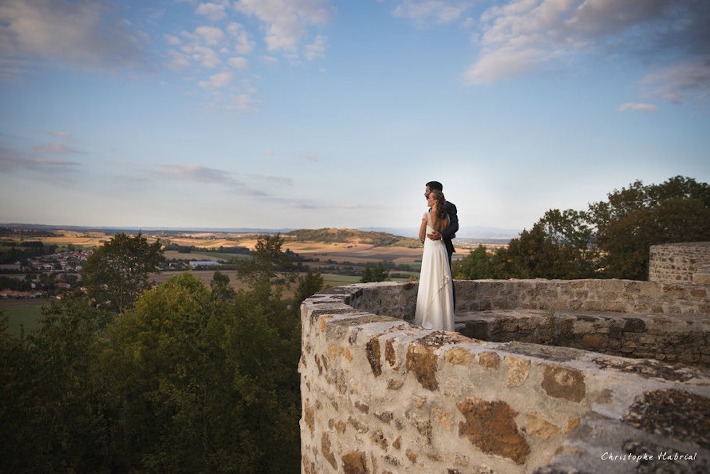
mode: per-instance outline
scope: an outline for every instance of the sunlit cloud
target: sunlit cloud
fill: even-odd
[[[69,160],[51,159],[44,159],[24,156],[16,150],[10,149],[0,145],[0,173],[7,174],[27,172],[34,173],[46,176],[59,176],[66,177],[78,170],[81,165],[77,162]]]
[[[227,60],[227,61],[230,66],[236,69],[246,69],[248,66],[248,61],[246,58],[240,57],[232,57]]]
[[[206,3],[200,3],[197,7],[195,11],[199,15],[204,16],[213,21],[217,21],[225,18],[226,14],[225,10],[227,6],[223,3],[213,3],[208,2]]]
[[[234,50],[239,54],[249,54],[253,51],[255,44],[248,33],[241,24],[232,21],[227,27],[227,32],[230,37],[234,38],[235,43],[234,46]]]
[[[650,94],[661,99],[678,103],[690,98],[697,99],[707,99],[710,95],[710,54],[663,67],[648,75],[643,79],[642,84],[650,90]]]
[[[199,86],[206,89],[220,89],[230,85],[234,77],[233,73],[230,71],[223,71],[221,72],[210,76],[207,80],[199,82]]]
[[[394,16],[404,18],[419,23],[426,23],[432,21],[439,24],[450,23],[462,19],[467,11],[478,2],[475,1],[433,0],[402,0],[395,8],[393,12]]]
[[[188,165],[166,164],[159,168],[157,173],[160,177],[168,179],[204,183],[220,184],[228,186],[236,186],[240,184],[233,177],[231,173],[223,170],[197,165]]]
[[[293,179],[289,177],[277,176],[257,174],[247,176],[251,179],[267,182],[271,185],[282,186],[293,186]]]
[[[289,1],[277,0],[239,0],[235,2],[235,7],[244,14],[256,17],[262,24],[264,32],[264,41],[269,52],[285,54],[289,59],[297,59],[299,47],[308,40],[310,33],[309,29],[314,26],[323,25],[332,17],[332,10],[327,0],[293,0]]]
[[[22,73],[25,68],[7,68],[8,61],[21,57],[38,61],[57,61],[74,68],[90,70],[115,71],[130,68],[147,68],[147,36],[120,16],[120,9],[103,2],[77,2],[61,0],[4,0],[0,5],[0,55],[3,74]]]
[[[318,35],[312,43],[306,46],[305,53],[307,59],[312,60],[319,56],[323,56],[325,52],[326,48],[325,37]]]
[[[217,47],[221,46],[224,42],[226,36],[223,31],[219,28],[211,26],[200,26],[195,29],[194,34],[196,36],[200,39],[200,42],[209,46],[213,47]]]
[[[657,108],[655,105],[646,103],[625,103],[619,106],[618,110],[622,112],[630,111],[643,112],[655,112]]]
[[[33,148],[33,151],[40,154],[51,154],[55,155],[59,154],[63,155],[84,154],[86,152],[65,144],[57,143],[47,144],[38,146]]]
[[[474,43],[481,48],[480,56],[465,73],[465,78],[472,84],[486,84],[536,71],[551,65],[558,66],[580,55],[601,54],[617,57],[637,55],[652,71],[643,83],[654,84],[654,96],[674,101],[691,90],[699,90],[706,95],[710,82],[708,73],[710,34],[707,24],[710,20],[710,4],[706,2],[679,2],[672,0],[621,2],[610,0],[585,1],[581,0],[516,0],[489,8],[480,16],[480,29],[474,37]]]

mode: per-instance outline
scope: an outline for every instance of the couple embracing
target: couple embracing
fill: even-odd
[[[419,237],[424,246],[423,250],[414,323],[428,329],[454,331],[453,319],[455,302],[453,280],[451,270],[451,258],[454,251],[452,240],[459,227],[456,206],[445,199],[443,192],[443,185],[436,181],[430,181],[426,185],[424,194],[427,200],[428,209],[423,215],[419,232]]]

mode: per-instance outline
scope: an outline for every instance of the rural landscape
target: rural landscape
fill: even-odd
[[[0,472],[298,472],[300,465],[301,392],[298,365],[302,356],[301,303],[322,289],[357,282],[414,280],[418,277],[422,249],[418,240],[382,232],[341,229],[294,230],[272,233],[80,228],[4,224],[0,236],[2,297],[0,309],[0,356],[5,362],[0,369],[0,425],[7,443],[0,443]],[[454,280],[544,279],[549,280],[601,279],[648,280],[650,246],[661,243],[710,241],[710,185],[677,175],[660,184],[633,183],[583,211],[551,209],[517,237],[504,242],[456,239],[457,253],[452,266]]]
[[[62,293],[81,287],[80,271],[88,256],[118,232],[140,234],[140,230],[78,228],[66,226],[36,226],[0,224],[0,310],[8,316],[11,330],[18,332],[21,326],[27,329],[33,328],[41,314],[41,307],[48,299],[61,297]],[[283,240],[283,249],[292,256],[298,271],[304,272],[308,269],[321,274],[326,288],[359,282],[367,268],[382,267],[391,281],[417,279],[421,260],[421,245],[418,240],[382,232],[347,229],[327,229],[309,230],[301,229],[278,234]],[[153,283],[160,284],[179,273],[189,271],[207,285],[217,271],[229,277],[231,285],[236,291],[244,286],[237,277],[236,263],[247,258],[262,234],[251,232],[153,230],[141,233],[150,242],[161,241],[166,261],[160,272],[150,276]],[[457,253],[453,258],[460,259],[480,244],[492,249],[503,247],[508,243],[503,239],[456,239]]]

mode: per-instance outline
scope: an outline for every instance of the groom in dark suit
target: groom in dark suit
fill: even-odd
[[[459,224],[457,214],[457,209],[454,203],[446,200],[445,205],[450,221],[448,227],[441,232],[436,231],[427,235],[430,239],[435,240],[443,239],[447,251],[450,268],[451,267],[452,255],[455,251],[452,241],[459,228]],[[431,181],[426,184],[424,196],[428,199],[429,195],[432,190],[437,190],[443,192],[443,185],[437,181]]]

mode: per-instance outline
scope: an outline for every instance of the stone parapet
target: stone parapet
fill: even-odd
[[[710,284],[710,242],[692,242],[690,243],[679,243],[656,245],[650,247],[649,276],[649,281],[660,282],[682,282],[700,284]]]
[[[300,364],[302,405],[301,421],[302,463],[303,473],[460,473],[665,472],[710,472],[710,372],[703,367],[669,364],[650,359],[632,359],[582,350],[516,341],[496,342],[469,338],[457,333],[426,330],[408,323],[413,317],[416,283],[357,284],[333,289],[306,299],[301,308],[303,338]],[[546,287],[537,281],[521,281],[521,293],[536,292],[544,298],[537,305],[508,285],[486,288],[499,282],[457,282],[457,305],[467,311],[505,309],[514,311],[516,304],[530,305],[534,311],[547,310],[538,305],[561,305],[562,283],[552,282]],[[700,315],[709,298],[677,286],[684,303],[658,302],[649,305],[674,312],[675,316]],[[638,293],[633,300],[648,290],[664,292],[663,285],[653,290],[617,282],[610,285],[611,293]],[[495,293],[508,292],[510,297],[486,303],[480,292]],[[594,293],[595,282],[590,281],[587,294]],[[598,311],[613,311],[600,302]],[[617,301],[630,299],[618,294]]]

